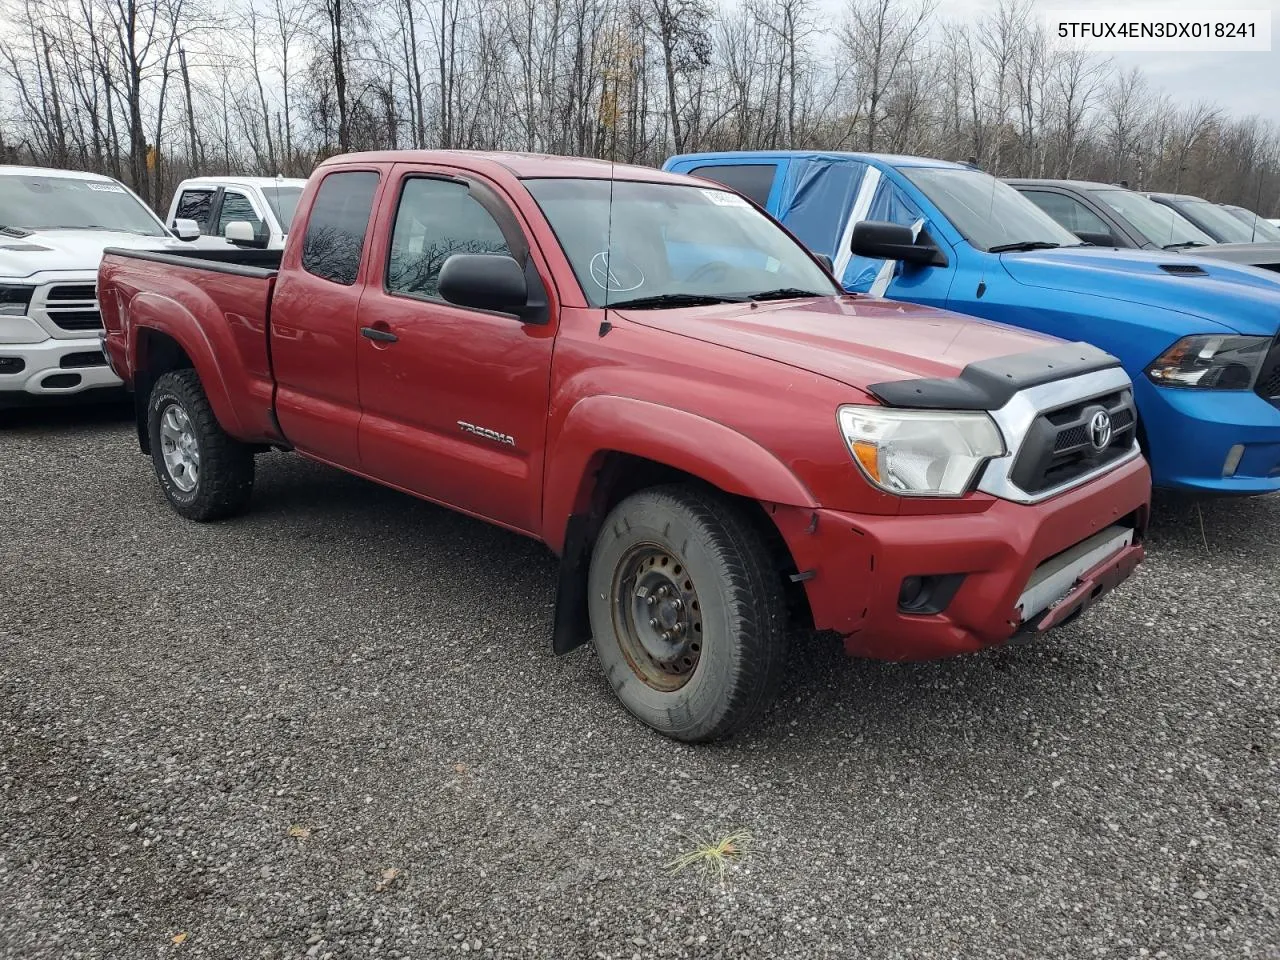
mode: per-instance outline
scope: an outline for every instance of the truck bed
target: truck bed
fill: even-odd
[[[179,266],[194,266],[221,272],[230,272],[248,276],[261,276],[267,273],[273,274],[279,269],[283,251],[252,248],[241,248],[228,245],[225,249],[195,246],[163,251],[145,251],[116,248],[107,248],[103,253],[131,257]]]
[[[268,339],[270,306],[282,252],[229,247],[160,252],[107,248],[99,273],[99,302],[106,331],[104,345],[115,369],[125,382],[146,395],[151,385],[135,383],[138,367],[145,364],[148,350],[171,348],[165,338],[177,345],[197,369],[217,415],[241,438],[272,442],[282,440],[273,414],[274,388]]]

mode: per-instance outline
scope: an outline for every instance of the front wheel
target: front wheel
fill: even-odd
[[[189,519],[200,521],[220,520],[241,512],[247,507],[252,491],[254,472],[253,454],[250,448],[226,434],[218,423],[195,371],[188,368],[166,373],[157,380],[149,398],[147,416],[153,465],[164,494],[176,512]]]
[[[596,541],[589,572],[589,612],[595,650],[618,697],[631,714],[668,736],[691,743],[728,737],[750,723],[773,701],[785,662],[787,631],[781,580],[762,536],[737,506],[720,495],[691,486],[675,485],[644,490],[625,499],[609,514]]]

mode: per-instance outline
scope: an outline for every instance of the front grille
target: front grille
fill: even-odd
[[[106,366],[106,359],[101,350],[68,353],[60,359],[59,366],[63,369],[75,369],[102,366]]]
[[[1280,406],[1280,334],[1275,340],[1264,362],[1255,386],[1255,393],[1264,398]]]
[[[1034,495],[1065,485],[1124,457],[1132,449],[1136,427],[1136,414],[1131,391],[1123,390],[1039,414],[1032,424],[1010,472],[1010,480],[1024,492]],[[1095,446],[1090,426],[1095,415],[1104,409],[1110,417],[1112,434],[1109,442],[1100,449]]]
[[[21,372],[25,369],[25,362],[23,358],[19,357],[0,357],[0,375],[7,374],[15,374]]]
[[[50,321],[60,329],[70,331],[83,331],[104,329],[96,298],[96,290],[94,284],[56,284],[49,288],[44,299],[44,310]]]
[[[1083,445],[1090,442],[1088,423],[1071,426],[1059,432],[1054,445],[1054,453],[1061,453]],[[1134,421],[1134,415],[1129,409],[1121,408],[1116,411],[1112,417],[1113,431],[1122,430],[1132,425]]]
[[[52,301],[83,301],[96,302],[97,298],[95,284],[75,284],[73,285],[58,285],[51,287],[45,300]]]
[[[51,308],[46,310],[52,322],[61,329],[73,331],[104,329],[100,313],[96,310],[59,310]]]

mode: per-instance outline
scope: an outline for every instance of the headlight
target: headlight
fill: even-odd
[[[1006,451],[1000,431],[986,413],[898,409],[868,406],[842,406],[838,412],[838,421],[847,444],[857,464],[872,483],[894,494],[922,496],[959,496],[969,491],[977,474],[987,460],[1004,455]]]
[[[1251,390],[1272,342],[1268,337],[1224,335],[1199,335],[1182,338],[1150,365],[1146,372],[1151,381],[1164,386],[1227,390]]]
[[[25,285],[0,285],[0,316],[25,316],[34,291],[34,287]]]

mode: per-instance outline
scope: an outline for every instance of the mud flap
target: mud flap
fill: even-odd
[[[150,390],[148,380],[148,390],[144,392],[136,383],[133,392],[134,408],[137,434],[141,453],[145,455],[151,455],[150,433],[147,420],[148,415],[147,410]]]
[[[553,653],[562,655],[590,641],[591,635],[586,593],[591,541],[591,526],[589,516],[582,514],[570,515],[566,528],[565,542],[560,561],[552,641]]]

